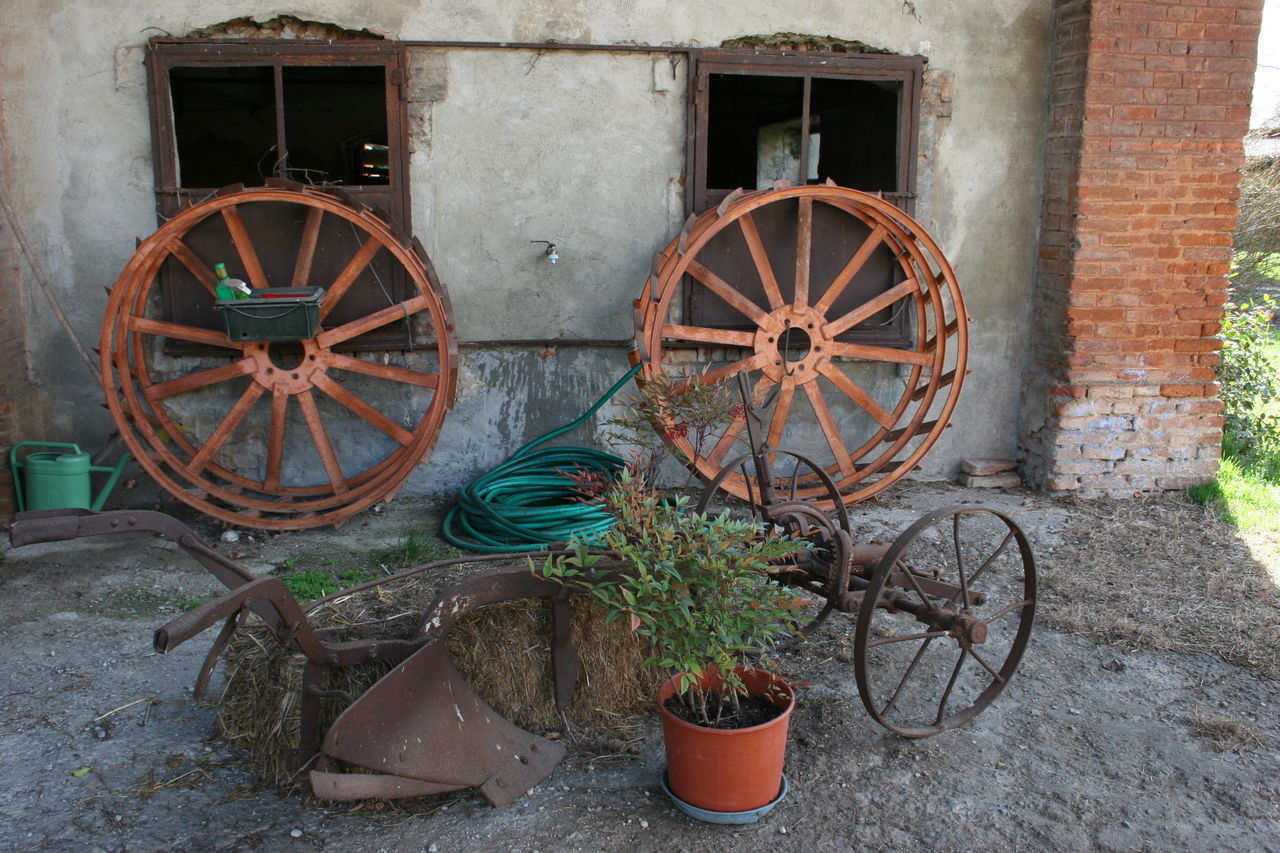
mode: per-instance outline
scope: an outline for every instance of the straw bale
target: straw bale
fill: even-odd
[[[603,614],[582,595],[572,600],[572,632],[579,654],[578,686],[566,714],[554,708],[550,658],[550,607],[542,600],[529,599],[493,605],[466,616],[449,636],[446,643],[454,664],[480,697],[517,725],[534,732],[564,738],[571,748],[594,752],[623,753],[633,750],[662,676],[642,665],[650,650],[617,623],[605,624]],[[290,785],[301,781],[291,773],[290,753],[298,742],[300,688],[305,658],[282,648],[265,625],[249,623],[230,642],[224,660],[224,683],[219,720],[224,739],[247,750],[255,769],[265,783]],[[465,569],[412,575],[326,601],[308,614],[316,630],[332,630],[335,641],[365,638],[408,638],[425,608],[465,573]],[[391,669],[391,663],[373,662],[359,666],[327,669],[323,688],[357,697]],[[322,700],[322,726],[327,727],[350,703],[343,698]]]

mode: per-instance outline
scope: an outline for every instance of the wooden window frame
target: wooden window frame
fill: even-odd
[[[914,210],[919,125],[923,74],[927,60],[924,56],[775,51],[743,49],[702,49],[690,53],[686,150],[687,164],[686,214],[696,214],[718,206],[733,189],[707,187],[710,95],[710,74],[795,77],[803,81],[802,133],[808,136],[810,93],[814,78],[898,83],[896,188],[878,194],[910,215]],[[909,322],[904,313],[897,313],[888,325],[874,330],[854,328],[843,333],[840,340],[903,348],[911,346]],[[691,288],[685,288],[686,298],[683,308],[685,321],[698,325],[716,325],[689,297]],[[807,162],[808,145],[801,143],[802,164]],[[894,282],[885,282],[887,290]]]
[[[917,150],[917,135],[925,56],[804,52],[767,52],[738,49],[706,49],[691,53],[689,75],[687,158],[688,192],[686,198],[686,213],[701,212],[718,205],[731,190],[706,188],[709,102],[709,75],[714,74],[732,74],[802,78],[805,84],[803,127],[807,127],[809,90],[814,77],[900,83],[897,134],[897,189],[882,196],[910,214],[914,206]]]
[[[402,43],[381,40],[321,42],[250,39],[156,39],[150,41],[145,58],[148,80],[157,216],[161,224],[183,207],[208,197],[222,187],[188,187],[181,184],[170,75],[171,69],[181,67],[274,67],[277,151],[287,151],[282,79],[284,67],[382,66],[385,70],[386,108],[389,176],[387,184],[339,185],[335,187],[353,200],[378,212],[405,235],[412,235],[409,172],[406,51]],[[389,329],[362,335],[343,348],[360,350],[413,349],[413,344],[408,334]],[[173,354],[208,354],[207,349],[180,342],[168,342]],[[162,281],[165,311],[173,317],[174,301],[184,297]],[[397,281],[390,283],[397,292],[407,289],[407,284]]]

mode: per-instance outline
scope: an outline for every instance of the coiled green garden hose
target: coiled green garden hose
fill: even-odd
[[[640,365],[634,366],[578,419],[531,441],[503,463],[465,486],[442,522],[442,536],[456,547],[479,552],[517,552],[542,550],[551,544],[565,542],[575,536],[585,539],[609,529],[613,519],[598,505],[582,502],[571,481],[562,472],[584,471],[611,477],[623,469],[623,459],[603,451],[578,447],[536,448],[582,425],[640,371]]]

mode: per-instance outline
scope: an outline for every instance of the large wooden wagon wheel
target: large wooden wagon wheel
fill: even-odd
[[[327,192],[279,182],[261,189],[229,188],[209,200],[182,210],[141,243],[111,290],[101,335],[101,376],[108,406],[125,440],[143,468],[177,499],[228,523],[282,531],[339,523],[376,502],[390,498],[416,466],[427,458],[453,399],[456,380],[456,343],[448,299],[422,249],[365,207]],[[327,289],[315,337],[287,344],[230,341],[214,310],[215,264],[220,261],[254,288],[319,285]],[[199,321],[169,319],[172,300],[161,285],[165,276],[194,280],[186,302],[196,305]],[[414,343],[413,352],[369,351],[358,340],[393,328]],[[353,298],[352,285],[363,280],[380,296]],[[269,233],[254,232],[264,222],[273,223]]]
[[[954,273],[932,238],[908,215],[875,196],[830,184],[731,194],[719,207],[694,218],[660,256],[636,306],[637,342],[643,381],[661,374],[718,383],[745,369],[752,374],[754,400],[772,400],[773,410],[767,428],[767,445],[800,451],[814,458],[835,482],[844,503],[870,498],[913,469],[947,425],[964,378],[967,349],[967,318]],[[676,431],[666,430],[677,450],[706,481],[717,476],[743,431],[740,419],[716,439],[697,449]],[[748,500],[756,486],[748,471],[723,478],[724,489]],[[824,484],[811,477],[797,495],[829,507]]]

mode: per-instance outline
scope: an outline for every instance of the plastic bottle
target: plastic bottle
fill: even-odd
[[[216,296],[218,300],[248,299],[252,294],[250,287],[241,280],[229,277],[224,263],[219,263],[214,266],[214,271],[218,278],[216,286]]]

